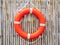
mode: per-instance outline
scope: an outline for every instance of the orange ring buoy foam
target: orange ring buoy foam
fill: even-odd
[[[16,17],[14,19],[14,26],[15,30],[19,35],[20,36],[25,39],[30,39],[30,40],[38,38],[40,34],[41,35],[43,33],[46,27],[46,21],[43,14],[38,10],[34,8],[26,8],[17,13]],[[36,32],[30,34],[23,31],[20,24],[20,21],[25,14],[28,14],[31,13],[33,14],[39,19],[40,25],[38,28],[38,30],[36,30]]]

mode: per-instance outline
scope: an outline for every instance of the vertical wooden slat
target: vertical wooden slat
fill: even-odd
[[[0,37],[1,35],[1,0],[0,1]]]

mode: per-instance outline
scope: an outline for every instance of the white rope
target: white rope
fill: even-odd
[[[32,5],[34,8],[34,4],[31,2],[30,2]]]
[[[28,2],[19,10],[17,11],[20,11],[27,6]]]
[[[31,1],[32,0],[28,1],[21,9],[17,10],[20,11],[27,6],[30,1],[30,3],[31,5],[37,9],[39,9],[35,6],[34,5]]]

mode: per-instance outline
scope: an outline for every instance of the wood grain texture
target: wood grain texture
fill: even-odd
[[[16,15],[17,12],[18,14],[19,9],[20,9],[26,4],[28,0],[0,0],[0,11],[1,9],[0,14],[0,35],[3,35],[1,37],[3,38],[0,38],[0,45],[60,45],[60,43],[58,43],[60,40],[60,36],[58,36],[60,33],[60,28],[58,28],[60,25],[60,20],[59,22],[60,18],[60,5],[59,7],[60,3],[59,4],[58,0],[32,0],[32,4],[33,3],[35,8],[37,8],[43,13],[46,18],[46,29],[43,34],[42,36],[38,36],[40,37],[35,40],[30,41],[32,40],[25,40],[18,36],[18,35],[15,31],[13,25],[13,20]],[[21,25],[24,30],[25,31],[31,33],[35,32],[36,30],[34,29],[37,29],[39,25],[39,23],[38,19],[34,16],[33,17],[30,13],[28,16],[24,16],[21,22]],[[25,7],[34,7],[30,5],[31,4],[29,2],[28,5]],[[30,18],[30,21],[27,20]]]

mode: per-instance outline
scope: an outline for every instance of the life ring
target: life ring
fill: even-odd
[[[20,36],[25,39],[29,39],[30,40],[38,38],[44,31],[46,27],[46,20],[43,14],[38,10],[34,8],[26,8],[24,9],[17,13],[17,14],[14,19],[14,26],[15,30],[18,34]],[[40,25],[38,28],[38,30],[36,30],[36,32],[29,34],[31,33],[27,33],[22,30],[20,23],[21,20],[24,15],[28,14],[31,13],[37,17],[39,19]]]

